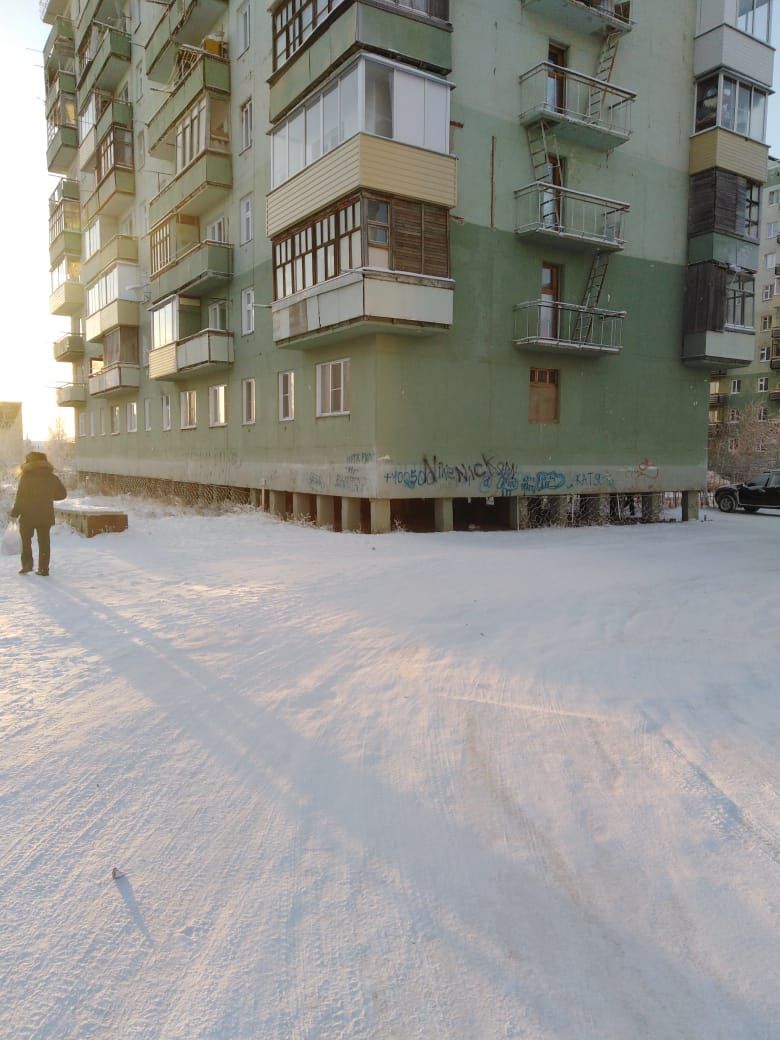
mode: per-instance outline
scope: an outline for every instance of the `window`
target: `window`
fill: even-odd
[[[729,452],[736,452],[738,449],[738,440],[735,438],[728,438],[728,448]]]
[[[769,346],[765,346],[760,348],[759,353],[759,361],[764,362],[769,360]]]
[[[768,392],[769,386],[769,376],[760,376],[757,380],[757,392],[763,393],[764,392]]]
[[[98,145],[96,155],[96,183],[100,184],[116,167],[129,169],[133,169],[133,138],[131,130],[113,125]]]
[[[144,430],[147,432],[151,431],[152,427],[152,403],[150,399],[144,399]]]
[[[242,290],[241,298],[242,320],[242,334],[246,335],[254,332],[254,299],[255,297],[254,288],[250,287]]]
[[[250,99],[240,106],[241,140],[241,150],[245,150],[252,146],[253,140],[253,111],[252,100]]]
[[[176,341],[178,337],[178,300],[174,298],[169,300],[161,306],[150,312],[151,320],[151,348],[155,349]]]
[[[776,221],[772,221],[767,224],[766,229],[766,239],[776,241],[778,232],[778,226],[780,226],[780,222]]]
[[[768,420],[768,409],[766,406],[762,406],[757,409],[757,420],[763,422]]]
[[[213,427],[226,425],[226,392],[227,388],[225,384],[209,386],[209,426]]]
[[[197,427],[197,403],[195,390],[185,390],[180,392],[180,421],[181,429],[191,429]]]
[[[543,262],[542,267],[541,292],[541,301],[539,309],[539,334],[541,339],[554,340],[558,338],[559,313],[561,269],[558,265]]]
[[[84,237],[84,255],[85,259],[89,258],[95,254],[100,248],[100,222],[96,220],[87,228]]]
[[[741,392],[741,386],[742,382],[741,378],[735,378],[731,380],[730,391],[731,394],[736,394]]]
[[[51,286],[52,293],[56,291],[59,287],[67,282],[79,281],[81,269],[80,261],[66,257],[50,272]]]
[[[745,136],[763,141],[765,132],[767,92],[724,73],[719,73],[697,82],[696,99],[695,132],[700,132],[719,126]]]
[[[342,359],[316,365],[317,379],[316,384],[317,388],[316,413],[318,417],[349,414],[349,377],[350,359]]]
[[[110,429],[111,435],[117,435],[120,431],[120,409],[118,404],[110,407],[109,411]]]
[[[237,54],[242,54],[249,48],[251,40],[251,16],[249,0],[248,0],[239,7],[237,14],[237,31],[238,39]]]
[[[242,197],[240,203],[240,244],[245,244],[252,240],[253,236],[252,201],[252,194]]]
[[[87,417],[85,413],[80,412],[78,416],[78,437],[85,437],[87,434]]]
[[[771,315],[761,315],[761,325],[760,327],[761,331],[767,331],[771,329],[771,325],[772,321]]]
[[[771,300],[773,296],[773,287],[771,284],[763,287],[762,294],[762,299],[765,301]]]
[[[210,304],[208,308],[208,328],[223,331],[227,330],[227,301],[217,301]]]
[[[137,402],[133,401],[126,404],[126,431],[129,433],[137,432]]]
[[[242,424],[247,425],[254,424],[256,420],[256,399],[255,395],[256,389],[255,378],[247,378],[242,381]]]
[[[362,58],[307,101],[276,127],[272,135],[272,183],[276,187],[359,131],[415,145],[447,154],[449,145],[449,84],[439,78],[386,61]]]
[[[161,398],[162,428],[163,431],[171,431],[171,402],[169,394],[164,394]]]
[[[765,255],[764,259],[766,270],[774,270],[776,263],[776,252],[772,252]]]
[[[730,272],[726,280],[725,325],[754,329],[754,280],[751,274]]]
[[[100,417],[100,435],[102,436],[106,435],[106,408],[101,408],[99,413]]]
[[[530,372],[529,393],[529,408],[528,417],[529,423],[539,424],[546,423],[557,423],[559,419],[559,370],[532,368]]]
[[[227,218],[223,215],[205,225],[205,241],[217,243],[228,243]]]
[[[172,246],[171,223],[166,223],[153,229],[149,236],[150,240],[151,274],[156,274],[167,266],[172,261]]]
[[[756,37],[761,40],[768,41],[770,29],[770,0],[738,0],[737,9],[737,28]]]
[[[87,296],[86,315],[90,316],[108,305],[119,297],[119,269],[115,267],[87,289]]]
[[[95,434],[95,413],[90,411],[89,416],[89,436],[94,438]]]
[[[215,148],[223,144],[227,133],[224,128],[216,126],[210,135],[207,131],[209,120],[214,124],[220,123],[220,110],[217,104],[213,104],[213,110],[209,110],[207,98],[203,97],[200,101],[193,105],[176,126],[175,132],[176,140],[176,173],[180,172],[188,166],[208,147]]]
[[[294,419],[294,372],[289,371],[285,372],[280,372],[278,376],[278,412],[280,421],[290,421]]]
[[[733,408],[729,410],[729,422],[734,423],[739,421],[740,417],[740,413],[738,409]]]
[[[772,205],[778,205],[780,202],[780,189],[775,189],[769,190],[767,198],[767,204],[771,206]]]

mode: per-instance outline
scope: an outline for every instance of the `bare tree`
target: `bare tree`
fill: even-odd
[[[716,436],[711,440],[709,450],[709,466],[711,470],[732,481],[743,481],[767,468],[780,468],[780,419],[769,420],[761,417],[766,414],[763,406],[753,402],[741,412],[736,420],[725,424]]]
[[[58,417],[53,427],[49,427],[45,448],[48,457],[56,469],[67,469],[71,466],[75,452],[75,443],[68,435],[62,419]]]

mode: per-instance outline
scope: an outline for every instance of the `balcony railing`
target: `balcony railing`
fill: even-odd
[[[623,321],[627,312],[588,308],[578,305],[540,299],[522,303],[514,307],[514,342],[516,346],[578,354],[616,354],[621,352]]]
[[[188,166],[178,173],[149,201],[149,225],[153,227],[175,210],[185,214],[200,216],[223,199],[225,194],[232,186],[232,166],[229,151],[221,149],[211,150],[202,153]]]
[[[103,369],[99,372],[89,377],[89,393],[93,396],[118,394],[137,389],[139,385],[139,369],[138,365],[118,364]]]
[[[631,5],[629,0],[523,0],[524,5],[528,10],[546,17],[563,21],[568,28],[586,32],[602,32],[607,29],[625,32],[632,28],[631,13]]]
[[[149,377],[153,379],[172,380],[223,368],[232,364],[234,359],[233,337],[231,333],[207,328],[188,338],[153,349],[149,354]]]
[[[554,125],[558,136],[600,150],[611,149],[627,140],[631,134],[631,116],[636,94],[605,81],[544,61],[520,77],[521,93],[521,124],[525,126],[541,121]]]
[[[74,55],[74,31],[73,24],[69,18],[58,16],[54,20],[43,49],[44,68],[51,72],[59,66],[60,58],[66,58]]]
[[[56,16],[67,15],[69,4],[69,0],[39,0],[39,9],[41,20],[45,23],[52,24]]]
[[[780,386],[777,389],[769,391],[769,400],[773,402],[780,402]]]
[[[161,18],[149,37],[145,50],[145,66],[148,77],[157,82],[166,82],[172,73],[179,44],[201,47],[209,31],[223,14],[228,5],[227,0],[172,0],[164,10]],[[215,53],[218,48],[215,42]]]
[[[780,370],[780,355],[770,358],[770,368],[773,370]]]
[[[77,406],[85,404],[86,400],[86,386],[82,383],[70,383],[56,388],[56,401],[58,406]]]
[[[726,404],[728,400],[728,395],[724,393],[710,393],[709,398],[709,405],[714,407],[718,406],[722,406]]]
[[[104,26],[96,28],[97,32],[87,51],[79,54],[78,83],[80,96],[85,97],[94,90],[98,89],[109,93],[114,91],[128,70],[131,56],[131,38],[129,34],[118,29]]]
[[[559,239],[575,247],[596,247],[600,249],[618,250],[624,248],[623,219],[629,208],[627,204],[557,186],[547,182],[535,182],[515,192],[516,208],[515,230],[517,235],[538,240]]]
[[[150,155],[156,156],[167,141],[173,158],[175,143],[174,128],[177,122],[203,91],[228,97],[230,90],[230,65],[224,58],[204,53],[198,55],[196,61],[184,71],[167,98],[149,122],[148,137]]]

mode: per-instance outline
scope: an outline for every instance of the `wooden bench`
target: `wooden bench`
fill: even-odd
[[[66,523],[88,538],[102,533],[119,532],[125,531],[128,527],[128,518],[126,513],[118,510],[105,509],[97,506],[63,505],[55,505],[55,520]]]

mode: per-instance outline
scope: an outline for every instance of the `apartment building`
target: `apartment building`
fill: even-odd
[[[52,311],[64,319],[54,356],[73,368],[57,399],[77,412],[77,467],[121,486],[229,488],[280,513],[303,513],[340,528],[387,531],[395,520],[444,529],[490,518],[511,527],[527,524],[530,504],[543,500],[551,519],[573,509],[595,518],[623,495],[640,495],[647,517],[655,515],[662,491],[683,491],[684,515],[694,515],[697,490],[705,486],[710,372],[753,361],[752,309],[757,256],[757,191],[766,177],[765,108],[771,81],[770,0],[483,0],[285,0],[267,5],[256,0],[42,0],[43,19],[53,27],[45,48],[49,170],[62,176],[50,199]]]

